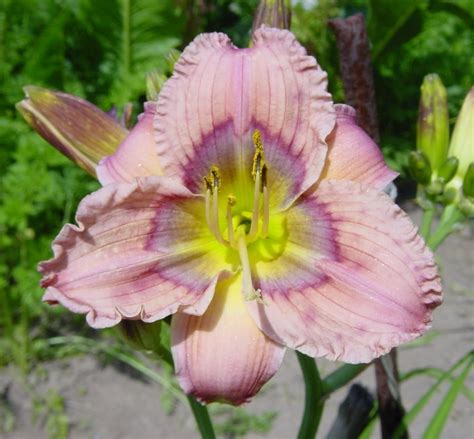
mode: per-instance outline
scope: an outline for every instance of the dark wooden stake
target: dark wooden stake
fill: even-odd
[[[370,52],[370,45],[366,29],[364,17],[361,13],[344,19],[338,19],[330,20],[329,25],[335,35],[339,54],[340,68],[347,103],[356,109],[358,117],[358,123],[372,138],[378,144],[380,139],[378,126],[373,75]],[[402,420],[405,412],[400,398],[398,369],[397,364],[397,352],[394,348],[390,354],[374,361],[377,387],[377,394],[383,439],[388,439],[392,437],[395,430]],[[406,429],[402,439],[408,439],[408,433]]]

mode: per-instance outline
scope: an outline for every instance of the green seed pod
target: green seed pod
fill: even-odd
[[[465,174],[463,182],[463,192],[465,196],[470,197],[474,197],[474,162],[473,162],[471,163],[470,163]]]
[[[442,165],[439,170],[438,175],[439,178],[445,183],[446,183],[452,180],[456,173],[458,168],[459,160],[455,157],[449,157]]]
[[[411,151],[409,158],[409,166],[410,172],[414,180],[419,184],[423,185],[427,185],[431,180],[431,172],[432,174],[430,163],[428,159],[424,153],[420,151]]]

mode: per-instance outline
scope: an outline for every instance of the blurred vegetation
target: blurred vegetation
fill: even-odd
[[[12,363],[27,374],[39,360],[53,356],[45,347],[43,339],[60,334],[71,333],[90,334],[82,318],[42,304],[36,263],[51,256],[50,243],[65,222],[72,222],[78,201],[99,184],[52,148],[30,129],[15,110],[15,103],[23,98],[22,86],[32,84],[60,90],[86,98],[105,110],[122,109],[126,103],[132,102],[137,113],[145,97],[145,74],[153,70],[166,70],[166,56],[172,48],[182,49],[197,33],[204,31],[222,31],[228,33],[237,45],[247,45],[257,0],[2,0],[0,4],[0,367]],[[463,98],[473,81],[474,60],[472,56],[474,12],[471,0],[305,0],[293,2],[292,30],[329,74],[331,91],[336,101],[344,101],[333,35],[328,31],[327,19],[362,12],[367,16],[369,33],[374,51],[374,70],[383,150],[392,167],[403,173],[408,150],[414,149],[415,129],[420,84],[427,73],[437,72],[448,89],[451,116],[457,114]],[[65,435],[61,396],[52,395],[50,411],[59,414],[48,428],[60,431],[59,438]],[[254,425],[244,415],[245,425]]]

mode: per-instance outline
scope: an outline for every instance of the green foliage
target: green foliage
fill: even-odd
[[[231,407],[218,404],[211,405],[211,413],[216,420],[215,427],[216,433],[231,438],[244,436],[251,432],[262,433],[266,433],[270,431],[274,421],[277,416],[277,412],[273,411],[268,411],[258,414],[250,413],[245,409],[238,407]]]
[[[54,389],[49,389],[46,395],[35,395],[33,399],[33,404],[34,420],[46,420],[46,429],[49,439],[67,439],[69,431],[69,420],[65,412],[64,398]]]
[[[84,24],[89,34],[94,36],[96,42],[103,52],[103,58],[100,67],[100,75],[111,79],[110,90],[105,103],[109,105],[122,105],[130,101],[136,101],[138,97],[144,94],[146,74],[156,68],[165,68],[165,56],[179,44],[184,25],[183,17],[175,7],[173,1],[167,0],[158,1],[154,0],[82,0],[79,4],[77,15],[78,20]]]
[[[474,60],[471,54],[471,48],[474,42],[474,36],[465,18],[460,17],[436,6],[439,2],[431,1],[408,1],[406,7],[399,7],[402,2],[374,1],[370,2],[369,17],[369,36],[374,47],[374,70],[376,85],[376,93],[382,141],[382,148],[392,167],[403,174],[407,174],[407,152],[415,148],[415,126],[420,93],[419,88],[425,75],[435,72],[439,74],[448,91],[449,112],[452,116],[458,113],[463,99],[473,82]],[[460,7],[467,2],[457,1]],[[384,9],[385,3],[391,5]]]

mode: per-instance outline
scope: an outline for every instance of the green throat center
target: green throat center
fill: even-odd
[[[254,183],[252,210],[235,211],[237,200],[233,194],[227,194],[226,217],[226,226],[223,234],[221,230],[219,219],[219,201],[221,186],[221,175],[219,170],[216,166],[212,166],[208,175],[204,177],[205,189],[205,213],[207,225],[211,233],[219,243],[229,248],[236,250],[239,254],[242,271],[243,288],[244,296],[247,300],[257,299],[261,300],[261,291],[253,287],[250,266],[249,256],[247,247],[252,243],[260,239],[265,239],[268,235],[270,216],[270,208],[269,191],[267,183],[267,166],[264,160],[264,151],[260,133],[257,129],[252,136],[255,148],[251,172]]]

